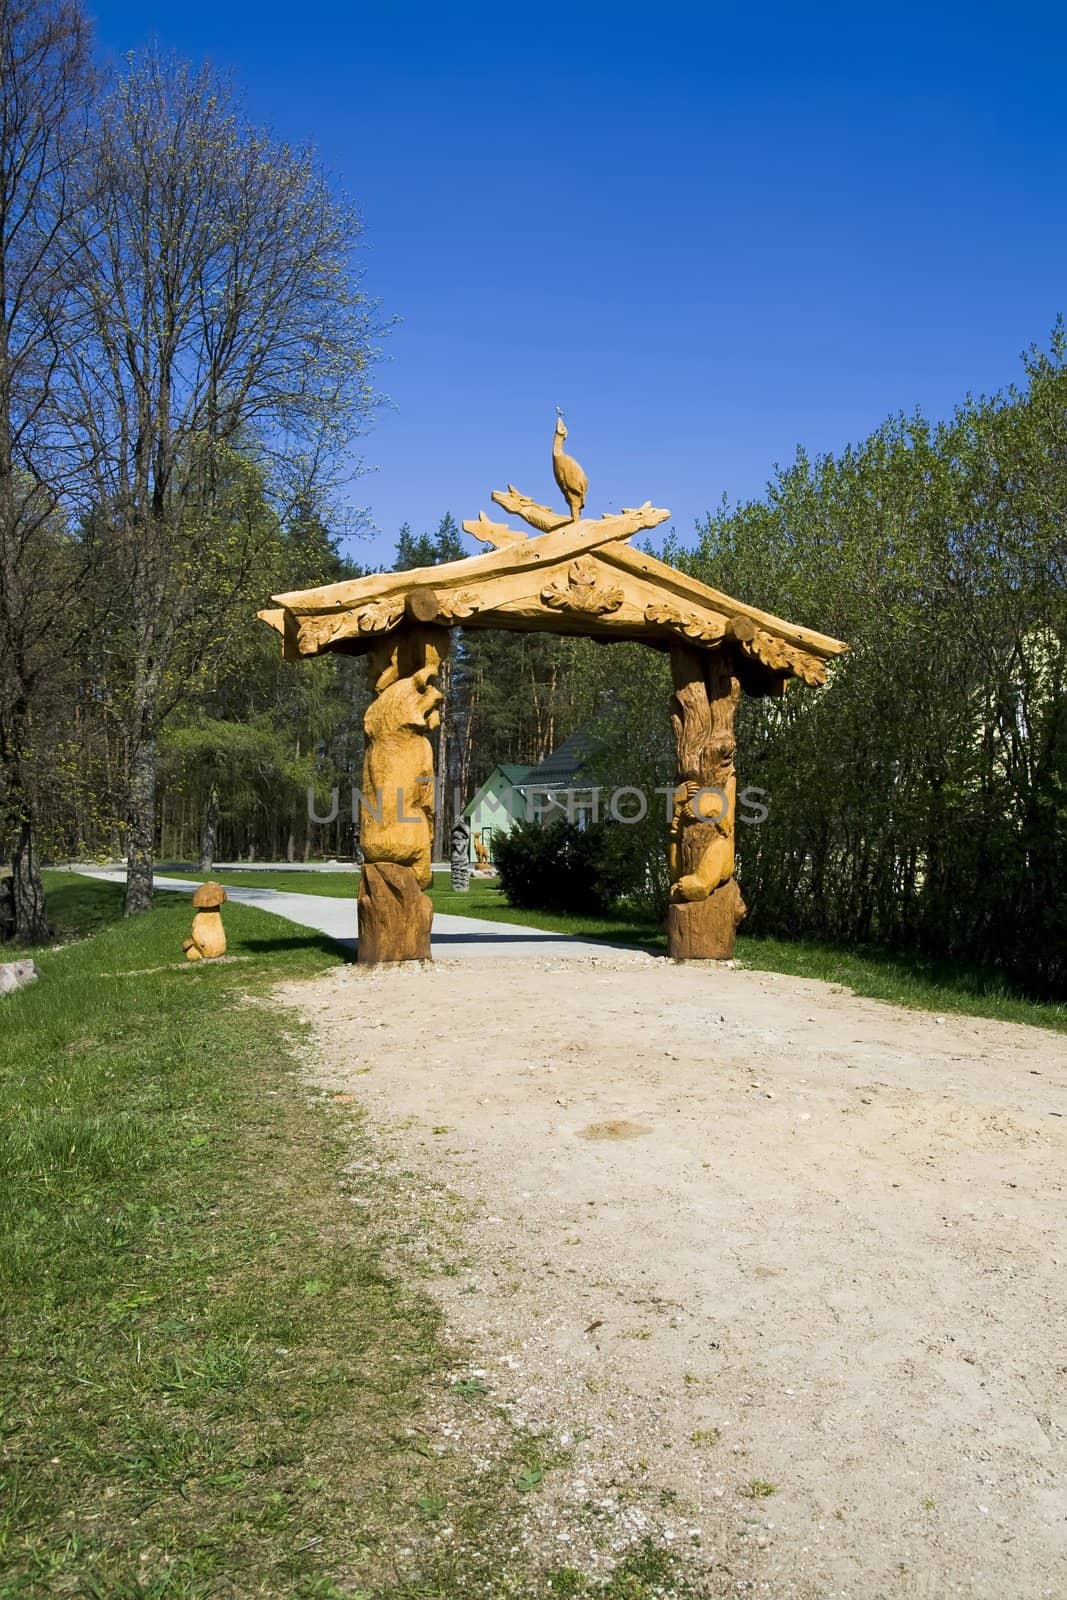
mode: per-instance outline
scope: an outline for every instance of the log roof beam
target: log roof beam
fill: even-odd
[[[778,694],[790,676],[815,684],[825,680],[827,662],[847,648],[840,641],[739,601],[627,543],[635,533],[659,526],[670,514],[649,504],[596,519],[568,520],[509,487],[492,498],[537,531],[535,538],[510,525],[492,522],[483,512],[463,525],[466,532],[492,547],[478,555],[422,569],[376,574],[316,588],[279,594],[259,616],[282,636],[285,658],[294,660],[330,651],[358,654],[369,652],[402,623],[579,634],[605,640],[630,638],[663,649],[680,640],[701,649],[730,648],[748,693]]]

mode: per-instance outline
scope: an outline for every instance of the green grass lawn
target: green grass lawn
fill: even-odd
[[[219,870],[206,876],[181,863],[157,864],[157,875],[204,881],[208,876],[224,883],[259,888],[271,888],[286,892],[319,894],[333,898],[348,896],[354,898],[358,890],[359,872],[354,869],[343,871],[333,870],[321,871],[296,868],[270,870],[247,868]]]
[[[743,966],[841,984],[861,996],[919,1009],[974,1015],[1067,1031],[1067,1005],[1035,1002],[1013,991],[994,976],[959,965],[926,961],[922,957],[870,949],[856,950],[817,942],[740,936],[737,945],[737,959]],[[509,906],[494,880],[472,879],[469,894],[452,892],[449,873],[437,872],[431,893],[436,911],[528,926],[609,942],[632,944],[656,953],[666,953],[665,935],[654,919],[626,913],[596,917],[516,910]],[[275,872],[243,869],[222,874],[226,882],[305,893],[354,897],[358,886],[355,872],[309,872],[296,869]]]
[[[451,1398],[448,1375],[456,1362],[430,1298],[384,1263],[385,1220],[403,1212],[356,1107],[310,1098],[299,1076],[300,1027],[268,1003],[274,981],[322,972],[342,959],[328,941],[261,911],[232,904],[225,912],[232,962],[188,965],[179,955],[191,914],[186,896],[163,895],[150,917],[123,921],[121,888],[64,874],[49,874],[50,915],[71,943],[37,952],[43,978],[0,1004],[0,1597],[82,1595],[94,1600],[200,1600],[219,1595],[411,1600],[566,1594],[637,1600],[692,1592],[665,1553],[645,1545],[601,1588],[572,1569],[532,1572],[514,1557],[523,1467],[536,1462],[536,1442],[509,1435],[491,1472],[474,1474],[460,1446],[441,1457],[427,1448],[420,1420]],[[841,982],[882,999],[1064,1026],[1062,1008],[1038,1007],[982,989],[975,979],[810,945],[743,940],[746,963]],[[483,879],[466,898],[437,885],[437,904],[515,920]],[[618,936],[627,921],[526,918],[543,925]],[[444,1545],[433,1538],[444,1517],[457,1533]]]
[[[0,1597],[85,1595],[95,1600],[191,1600],[221,1595],[401,1600],[557,1592],[510,1560],[519,1496],[514,1479],[531,1447],[519,1437],[489,1474],[475,1475],[459,1449],[438,1457],[417,1428],[430,1400],[450,1399],[449,1352],[432,1301],[384,1265],[379,1220],[398,1208],[356,1109],[310,1098],[298,1074],[299,1026],[268,1003],[272,982],[321,972],[342,959],[327,941],[271,915],[232,904],[225,913],[232,962],[188,965],[179,956],[191,915],[186,897],[161,895],[152,915],[124,922],[115,886],[50,873],[51,916],[67,932],[93,935],[37,954],[42,980],[0,1002]],[[689,1592],[664,1553],[639,1550],[604,1591],[575,1574],[572,1592],[628,1600]],[[443,1517],[456,1530],[452,1543],[433,1540]],[[346,1175],[353,1158],[372,1176]]]
[[[664,933],[651,918],[624,912],[602,916],[519,910],[510,906],[494,879],[471,879],[469,893],[452,891],[450,873],[435,873],[431,896],[436,911],[453,915],[475,917],[505,923],[524,925],[585,938],[635,945],[659,953],[666,952]]]
[[[962,965],[924,960],[921,956],[882,951],[875,948],[853,949],[811,941],[743,937],[738,939],[738,956],[743,966],[840,984],[857,995],[911,1008],[946,1014],[956,1013],[1067,1031],[1067,1005],[1035,1001],[1015,993],[994,976]]]
[[[90,935],[122,919],[125,887],[119,884],[107,884],[70,873],[48,872],[45,876],[48,918],[58,940],[63,942]]]

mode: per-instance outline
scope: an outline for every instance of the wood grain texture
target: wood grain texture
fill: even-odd
[[[519,517],[541,532],[555,531],[572,520],[569,513],[561,513],[534,501],[509,484],[506,491],[492,491],[491,498],[504,509]]]
[[[464,586],[488,576],[567,561],[602,544],[627,539],[636,533],[653,529],[670,516],[669,510],[653,508],[650,503],[599,518],[567,523],[563,529],[528,539],[521,530],[503,529],[514,536],[504,547],[436,566],[389,573],[378,573],[317,588],[274,595],[274,606],[300,613],[324,612],[330,613],[406,592],[417,587]],[[463,523],[464,530],[480,538],[478,519]]]
[[[357,961],[361,964],[431,960],[432,903],[423,892],[413,869],[395,862],[364,863],[361,876],[358,904],[358,932]]]
[[[367,659],[368,682],[375,695],[364,717],[365,744],[360,841],[365,864],[360,887],[358,961],[428,960],[432,906],[423,891],[432,881],[431,859],[434,828],[434,782],[433,749],[427,734],[438,725],[442,695],[438,685],[439,668],[450,641],[446,630],[405,626],[378,643]]]
[[[711,652],[677,640],[670,649],[674,693],[672,719],[676,742],[677,780],[668,847],[671,899],[667,925],[669,954],[676,959],[726,959],[732,954],[734,933],[744,909],[739,896],[719,892],[734,883],[736,795],[734,716],[742,689],[734,671],[734,648],[728,645]],[[715,900],[715,909],[696,912],[691,909]]]
[[[441,661],[448,647],[449,635],[439,630],[402,628],[368,659],[369,678],[376,695],[364,717],[363,806],[360,841],[366,862],[388,861],[409,867],[422,887],[430,886],[434,811],[433,748],[427,734],[439,725],[442,695],[437,681]]]
[[[735,647],[744,692],[756,695],[779,695],[790,677],[815,685],[825,680],[827,662],[846,647],[837,641],[747,607],[609,536],[601,522],[571,524],[564,530],[505,543],[501,526],[483,521],[466,525],[499,546],[485,555],[416,572],[384,574],[287,597],[288,605],[264,610],[260,617],[282,634],[287,660],[333,651],[364,655],[374,650],[379,638],[411,623],[551,632],[633,640],[665,648],[678,638],[711,650],[727,638]],[[646,522],[655,514],[645,508],[621,515]]]
[[[732,878],[704,900],[685,903],[671,903],[668,907],[666,925],[669,956],[675,960],[729,960],[733,956],[737,927],[747,912],[736,880]]]
[[[553,442],[553,470],[557,485],[568,505],[572,521],[577,521],[584,506],[588,485],[587,476],[577,461],[562,448],[568,434],[562,415],[558,413]]]

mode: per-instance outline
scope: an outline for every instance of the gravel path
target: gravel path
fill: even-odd
[[[1067,1593],[1067,1054],[1062,1036],[1026,1026],[900,1010],[824,984],[767,973],[678,967],[640,955],[624,963],[601,949],[596,960],[438,961],[432,969],[342,969],[279,994],[313,1022],[318,1084],[366,1106],[432,1210],[470,1216],[450,1258],[422,1227],[433,1289],[495,1395],[568,1453],[529,1502],[527,1533],[586,1565],[649,1529],[710,1565],[713,1592],[802,1600],[1061,1600]]]

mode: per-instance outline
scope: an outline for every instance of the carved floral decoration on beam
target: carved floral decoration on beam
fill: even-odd
[[[374,633],[387,631],[398,623],[404,612],[404,600],[389,598],[373,604],[358,613],[358,623],[359,631],[365,633]]]
[[[739,616],[732,619],[727,630],[728,635],[750,659],[755,660],[771,672],[782,676],[795,675],[810,686],[818,686],[826,682],[827,666],[825,661],[784,641],[758,626],[749,618]]]
[[[454,593],[442,597],[439,604],[439,614],[446,622],[461,621],[482,609],[483,599],[476,592],[467,590]]]
[[[622,605],[624,597],[622,587],[602,583],[600,570],[591,559],[578,559],[568,568],[566,584],[558,581],[541,590],[541,602],[554,609],[568,610],[591,615],[601,615],[613,612]]]
[[[645,620],[650,624],[671,627],[680,634],[696,642],[707,644],[715,643],[722,639],[726,630],[726,619],[713,616],[701,616],[692,611],[682,612],[670,604],[659,602],[650,602],[644,610]]]
[[[302,653],[309,654],[322,649],[336,638],[350,631],[356,616],[351,610],[324,616],[300,618],[298,623],[300,648]]]
[[[337,638],[348,636],[354,631],[365,634],[386,633],[398,623],[403,614],[403,600],[386,599],[372,604],[359,611],[352,609],[325,615],[300,619],[300,643],[302,653],[310,653],[323,648]]]

